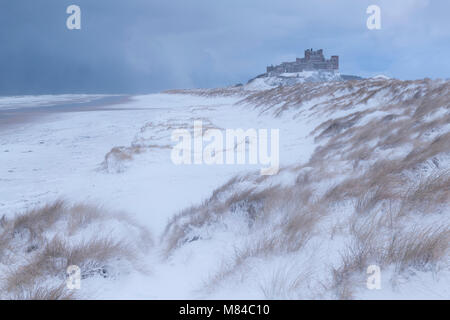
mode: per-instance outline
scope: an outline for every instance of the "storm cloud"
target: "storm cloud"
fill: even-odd
[[[340,55],[342,73],[368,76],[381,73],[402,79],[433,78],[448,78],[450,69],[448,57],[450,53],[450,5],[449,1],[411,0],[390,1],[386,0],[278,0],[170,0],[164,1],[148,0],[111,1],[107,0],[2,0],[0,11],[0,95],[11,95],[51,93],[147,93],[173,88],[211,87],[230,85],[241,82],[265,71],[266,65],[294,59],[303,55],[304,48],[323,48],[327,56]],[[367,30],[366,25],[366,7],[374,3],[381,7],[382,30]],[[68,30],[66,26],[66,8],[73,4],[81,7],[82,30]]]

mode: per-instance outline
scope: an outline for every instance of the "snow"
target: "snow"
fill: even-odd
[[[160,94],[136,96],[107,108],[73,112],[49,112],[46,117],[34,121],[22,122],[0,129],[0,216],[12,217],[16,213],[62,198],[72,203],[91,203],[102,206],[107,210],[126,212],[140,224],[150,230],[156,241],[155,247],[141,262],[151,271],[132,270],[113,279],[88,279],[83,285],[83,293],[95,299],[179,299],[213,298],[258,299],[272,296],[260,291],[272,281],[290,281],[300,266],[310,265],[318,277],[304,281],[300,296],[285,292],[272,292],[274,298],[322,298],[313,294],[320,281],[328,281],[327,271],[332,266],[323,264],[322,260],[337,260],[348,239],[338,235],[335,241],[313,239],[301,253],[269,258],[253,258],[225,284],[205,290],[204,283],[226,264],[244,239],[257,241],[259,235],[249,235],[248,228],[239,216],[227,214],[219,224],[197,230],[206,241],[194,241],[183,246],[167,259],[162,258],[162,250],[158,244],[168,221],[183,209],[201,203],[210,196],[212,191],[233,177],[258,172],[259,165],[201,165],[177,166],[170,160],[171,131],[177,128],[192,129],[194,119],[203,119],[215,128],[280,128],[280,157],[283,167],[306,164],[319,144],[311,133],[323,120],[322,115],[328,111],[324,108],[324,97],[302,102],[300,114],[297,110],[288,111],[278,118],[268,113],[261,113],[250,104],[240,103],[242,96],[213,97],[184,94]],[[363,299],[432,298],[449,299],[449,271],[434,277],[431,272],[417,272],[406,279],[400,277],[394,289],[388,281],[394,277],[392,270],[387,270],[383,277],[382,290],[368,291],[360,288],[355,297]],[[0,99],[0,111],[72,102],[86,103],[105,96],[76,95],[50,96],[6,97]],[[333,112],[332,118],[337,119],[358,111],[375,109],[358,124],[367,124],[369,120],[386,116],[386,111],[375,111],[376,107],[384,103],[384,97],[380,94],[365,102],[350,109]],[[125,160],[113,157],[109,162],[104,158],[115,146],[130,147],[136,144],[151,145],[148,149]],[[258,78],[245,86],[245,90],[265,90],[281,84],[285,80]],[[288,170],[283,170],[267,182],[272,185],[294,185],[297,176]],[[324,219],[323,230],[330,230],[350,213],[344,204],[336,215]],[[306,81],[318,74],[305,73],[281,75],[299,82]],[[348,88],[333,92],[334,98],[350,94]],[[429,118],[434,119],[445,114],[445,109],[441,108]],[[334,183],[344,178],[337,171]],[[259,186],[252,180],[247,180],[248,185]],[[306,111],[313,106],[320,106],[313,111]],[[398,150],[398,154],[404,154],[406,149]],[[331,186],[328,180],[323,188]]]
[[[318,71],[302,71],[304,72],[292,73],[284,73],[277,76],[271,75],[254,79],[244,86],[244,90],[265,90],[269,89],[274,88],[281,85],[293,85],[301,83],[310,82],[340,81],[344,81],[343,80],[338,72]]]
[[[370,78],[370,79],[379,80],[390,80],[391,78],[385,75],[381,74],[380,75],[376,75]]]

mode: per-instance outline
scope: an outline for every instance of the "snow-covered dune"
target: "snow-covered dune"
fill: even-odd
[[[335,299],[394,298],[450,298],[450,276],[449,244],[450,236],[450,82],[437,80],[401,81],[381,78],[357,81],[309,82],[265,88],[247,86],[206,90],[179,90],[158,94],[139,96],[103,109],[51,114],[45,118],[3,129],[0,138],[0,219],[0,273],[1,298],[19,297],[130,298],[291,298]],[[170,139],[174,130],[185,129],[194,133],[194,121],[200,121],[208,129],[280,129],[280,169],[277,175],[260,176],[260,165],[175,165],[170,158],[175,142]],[[81,290],[70,290],[65,287],[66,269],[69,264],[79,264],[83,275]],[[369,265],[381,268],[381,290],[369,290],[366,285]],[[31,260],[46,266],[34,278],[26,276]]]
[[[344,81],[339,72],[329,71],[302,71],[304,72],[288,73],[283,73],[279,75],[268,75],[260,76],[256,78],[249,81],[244,87],[248,90],[264,90],[269,89],[280,86],[291,86],[297,84],[312,82],[317,83],[317,82],[340,81]]]

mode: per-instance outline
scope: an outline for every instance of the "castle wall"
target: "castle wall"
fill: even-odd
[[[325,59],[322,49],[315,51],[311,49],[306,49],[304,58],[296,58],[296,62],[285,62],[279,65],[275,66],[267,66],[267,73],[277,74],[286,73],[291,73],[307,71],[320,70],[326,70],[330,71],[339,69],[339,56],[332,56],[331,59]]]

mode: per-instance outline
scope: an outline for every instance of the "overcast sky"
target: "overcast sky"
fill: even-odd
[[[209,87],[223,86],[243,82],[265,71],[265,66],[302,57],[305,48],[323,48],[326,56],[340,55],[341,73],[365,76],[384,74],[402,79],[433,78],[450,78],[450,0],[212,0],[0,0],[0,95],[51,93],[142,93],[174,88]],[[368,30],[366,8],[374,3],[381,7],[382,30]],[[71,3],[81,7],[81,30],[68,30],[66,9]]]

